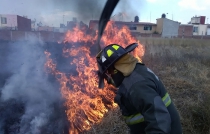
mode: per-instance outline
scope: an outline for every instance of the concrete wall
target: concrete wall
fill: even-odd
[[[6,31],[0,31],[0,40],[11,40],[12,38],[12,32],[10,31],[4,30]]]
[[[6,15],[0,14],[0,29],[4,27],[17,27],[18,26],[17,19],[17,15]],[[7,18],[7,24],[2,24],[1,21],[1,17],[3,17]]]
[[[207,25],[199,25],[199,30],[198,28],[199,33],[197,34],[202,35],[206,35],[207,29]]]
[[[207,28],[207,35],[210,35],[210,28]]]
[[[52,31],[50,32],[54,31],[54,28],[53,27],[45,26],[41,26],[36,29],[39,31]]]
[[[166,19],[168,18],[163,18],[163,26],[162,37],[170,37],[168,38],[173,37],[177,37],[178,35],[178,31],[180,23],[172,20]]]
[[[63,33],[54,32],[40,31],[41,32],[35,31],[29,31],[31,32],[25,31],[10,31],[2,30],[4,31],[0,31],[0,40],[12,41],[23,40],[28,40],[32,37],[35,37],[45,42],[58,42],[62,41],[65,36],[65,34]]]
[[[159,34],[132,34],[133,36],[137,38],[141,37],[145,37],[156,38],[161,38],[161,35]]]
[[[156,31],[160,34],[162,34],[163,24],[163,20],[164,19],[160,18],[159,19],[158,18],[156,23],[157,23]]]
[[[193,32],[193,35],[206,35],[207,33],[207,25],[193,25],[193,27],[198,27],[198,31],[197,32]]]
[[[45,26],[41,26],[37,28],[37,31],[44,31],[57,32],[64,33],[68,31],[68,29],[67,28],[53,27]]]

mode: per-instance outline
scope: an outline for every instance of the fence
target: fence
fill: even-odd
[[[139,38],[143,37],[154,38],[176,38],[191,39],[210,39],[210,35],[199,35],[185,36],[177,35],[179,36],[173,36],[163,37],[159,34],[132,34],[136,37]]]
[[[0,40],[14,41],[21,40],[30,40],[28,39],[32,36],[34,36],[39,39],[44,41],[45,42],[55,42],[62,41],[65,36],[65,33],[56,32],[46,31],[20,31],[4,30],[0,30]],[[210,35],[202,36],[195,35],[193,36],[186,36],[170,37],[171,38],[175,38],[192,39],[210,39]],[[133,36],[137,38],[145,37],[150,38],[165,38],[160,36],[162,35],[158,34],[134,34],[132,33]]]
[[[33,36],[39,39],[44,41],[45,42],[57,42],[63,40],[63,39],[65,35],[65,33],[54,32],[42,31],[15,31],[1,30],[0,33],[0,40],[14,41],[21,40],[28,40]]]

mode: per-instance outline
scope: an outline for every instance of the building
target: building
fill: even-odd
[[[36,20],[35,19],[31,21],[31,29],[32,31],[36,31]]]
[[[12,15],[0,14],[1,23],[0,24],[0,29],[3,30],[11,30],[26,31],[31,31],[31,19],[28,19],[28,18],[17,15]]]
[[[74,21],[67,21],[67,26],[66,26],[69,30],[73,30],[77,25],[78,27],[78,23]]]
[[[197,25],[193,25],[193,35],[206,35],[207,33],[207,26],[209,26],[204,24],[201,24]]]
[[[192,25],[193,25],[193,35],[207,35],[207,25],[205,23],[206,16],[194,16],[190,19],[192,20],[188,23]]]
[[[208,24],[207,27],[207,35],[210,35],[210,24]]]
[[[162,14],[162,17],[158,19],[156,19],[157,21],[157,26],[156,31],[160,34],[161,34],[162,37],[167,37],[171,38],[172,37],[176,37],[178,36],[178,32],[180,23],[179,22],[168,19],[167,19],[165,14]]]
[[[156,32],[156,26],[158,26],[154,23],[146,22],[130,22],[118,21],[114,21],[114,23],[117,27],[122,28],[120,27],[126,26],[130,29],[131,33],[144,34],[152,34]],[[89,28],[93,30],[97,30],[98,29],[98,25],[99,21],[97,20],[90,20],[89,24]]]
[[[86,31],[88,30],[88,25],[87,25],[82,21],[78,22],[77,20],[78,19],[74,17],[72,21],[67,21],[67,26],[66,26],[68,30],[72,30],[77,27],[78,28],[81,30]]]
[[[205,18],[207,17],[203,16],[197,16],[199,17],[195,16],[191,18],[190,24],[194,24],[197,25],[201,24],[205,24]]]
[[[193,25],[185,24],[183,24],[179,26],[178,35],[184,37],[188,37],[193,35]]]

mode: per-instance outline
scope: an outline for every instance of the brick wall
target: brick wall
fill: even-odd
[[[17,24],[18,30],[25,31],[31,31],[31,20],[20,16],[17,16]]]
[[[181,36],[192,36],[193,34],[193,26],[191,25],[181,25],[179,26],[178,35]]]

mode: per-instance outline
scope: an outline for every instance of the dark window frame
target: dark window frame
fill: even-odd
[[[144,27],[144,31],[151,31],[152,30],[152,26],[150,25],[145,25]]]
[[[130,24],[126,26],[130,29],[128,30],[137,30],[137,26],[134,24]]]
[[[1,17],[1,24],[7,24],[7,18],[5,17]]]
[[[198,33],[198,27],[193,27],[193,32]]]
[[[130,26],[129,29],[132,30],[137,30],[137,27],[135,26]]]

